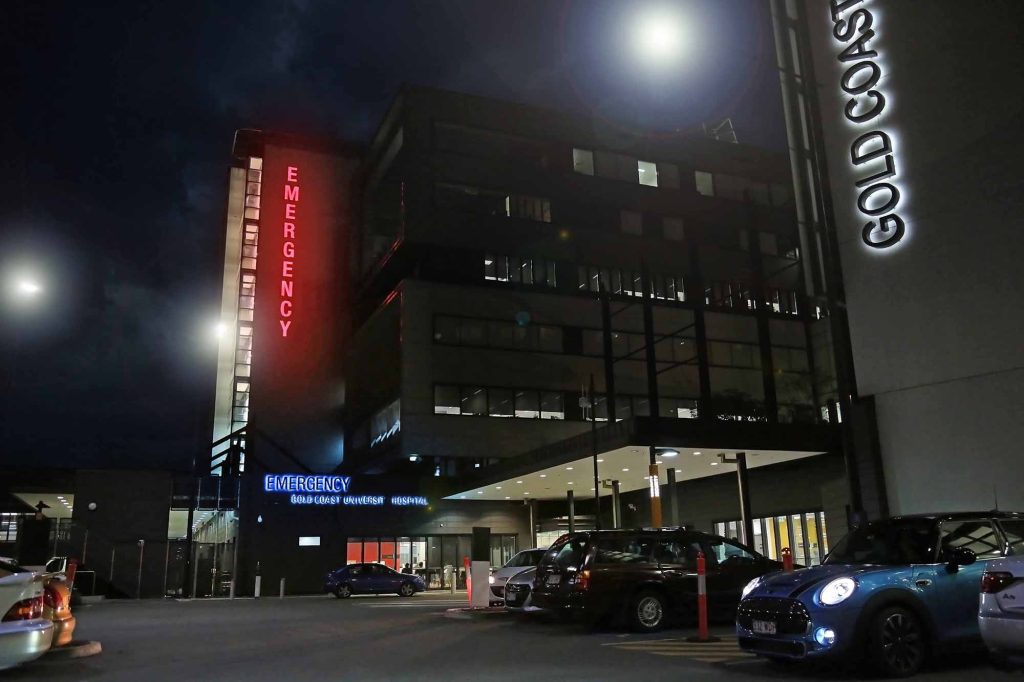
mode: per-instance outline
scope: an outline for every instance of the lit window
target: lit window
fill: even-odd
[[[243,257],[242,260],[241,266],[243,269],[252,270],[256,270],[256,259],[251,257]]]
[[[262,174],[260,170],[249,170],[247,177],[250,182],[261,183],[261,174]]]
[[[584,149],[573,148],[573,167],[575,172],[587,175],[594,175],[594,156],[593,151]]]
[[[249,163],[249,168],[256,170],[262,170],[263,159],[256,157],[251,157]]]
[[[695,178],[696,190],[701,194],[707,196],[714,196],[714,181],[711,173],[703,171],[695,171]]]
[[[238,317],[240,321],[251,322],[253,321],[253,309],[240,309]]]
[[[658,187],[658,176],[657,165],[653,162],[643,161],[641,160],[637,162],[638,176],[639,184],[647,186],[654,187]]]
[[[254,296],[239,296],[239,307],[241,308],[250,309],[254,308]]]
[[[247,182],[246,193],[250,195],[260,195],[260,182]]]
[[[252,220],[259,220],[260,213],[258,208],[248,207],[244,209],[244,215],[245,219]]]
[[[642,223],[642,213],[635,211],[622,210],[620,214],[621,226],[621,231],[625,234],[636,235],[638,236],[643,234]]]
[[[245,203],[246,207],[256,208],[256,209],[260,208],[260,197],[257,195],[247,195],[245,199]]]

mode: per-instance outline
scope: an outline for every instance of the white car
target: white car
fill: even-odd
[[[489,581],[492,600],[504,600],[505,585],[508,579],[527,568],[536,567],[547,549],[535,548],[522,551],[513,556],[507,563],[500,568],[492,570]]]
[[[518,612],[533,612],[543,610],[532,605],[532,588],[536,573],[536,567],[531,567],[516,574],[505,583],[505,606],[507,610]]]
[[[982,578],[979,613],[979,625],[982,637],[995,662],[1002,667],[1024,666],[1024,556],[1014,556],[992,561],[988,564]]]
[[[0,670],[13,667],[39,657],[49,649],[52,642],[54,627],[50,620],[43,618],[44,586],[34,573],[16,573],[0,579],[0,622]]]

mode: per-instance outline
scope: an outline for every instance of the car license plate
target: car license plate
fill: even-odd
[[[546,585],[558,585],[560,582],[561,576],[556,574],[547,576],[546,581]]]
[[[777,623],[772,621],[752,620],[752,630],[755,634],[770,635],[777,635]]]

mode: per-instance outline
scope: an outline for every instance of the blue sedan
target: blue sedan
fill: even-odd
[[[410,597],[419,592],[425,591],[426,587],[423,578],[417,575],[400,573],[383,564],[371,563],[358,563],[348,565],[328,573],[325,579],[323,592],[332,593],[339,598],[347,598],[355,594],[397,594],[404,597]]]
[[[741,649],[773,659],[853,658],[869,664],[878,674],[902,678],[917,673],[931,653],[948,645],[979,640],[977,612],[981,577],[986,561],[1012,552],[1006,534],[1024,518],[1024,514],[981,512],[897,517],[864,524],[840,540],[822,566],[771,574],[748,583],[737,611],[737,632]]]

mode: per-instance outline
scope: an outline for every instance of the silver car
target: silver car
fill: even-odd
[[[979,613],[979,625],[982,637],[994,660],[999,667],[1024,667],[1024,556],[1015,556],[992,561],[987,566],[982,578]]]
[[[536,573],[536,567],[531,567],[516,574],[505,583],[505,606],[507,610],[518,612],[534,612],[543,610],[532,605],[532,586]]]
[[[492,601],[499,601],[504,599],[505,585],[509,578],[526,568],[535,567],[547,550],[539,548],[535,548],[522,551],[516,554],[504,565],[497,569],[493,569],[489,578],[489,582]]]
[[[50,620],[43,618],[43,600],[44,590],[42,582],[32,573],[16,573],[0,579],[0,630],[0,670],[13,667],[37,658],[50,649],[53,636],[53,624]]]

